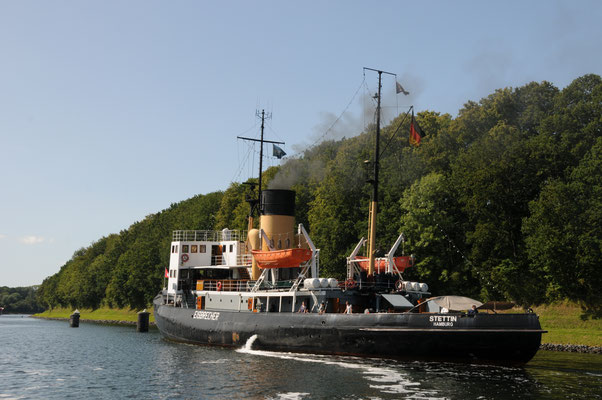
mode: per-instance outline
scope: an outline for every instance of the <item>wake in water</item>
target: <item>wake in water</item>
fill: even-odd
[[[256,340],[258,336],[257,334],[254,334],[247,340],[245,344],[242,348],[237,350],[237,351],[242,352],[248,352],[252,350],[252,346],[253,344]]]
[[[252,347],[253,343],[257,340],[258,335],[254,333],[247,341],[243,347],[236,350],[237,352],[247,354],[291,360],[316,363],[320,363],[330,365],[337,365],[345,368],[362,369],[367,367],[363,365],[340,361],[333,360],[331,356],[302,353],[283,352],[260,350],[253,350]],[[350,357],[348,358],[352,359],[354,358]]]
[[[383,393],[410,394],[420,392],[420,383],[411,380],[407,373],[387,367],[376,367],[370,363],[370,359],[351,357],[343,357],[302,353],[283,352],[260,350],[253,350],[252,347],[259,335],[254,334],[247,341],[244,346],[236,350],[237,352],[251,355],[303,362],[316,363],[324,365],[331,365],[347,369],[360,370],[371,388],[379,390]],[[432,396],[436,394],[436,390],[422,393]]]

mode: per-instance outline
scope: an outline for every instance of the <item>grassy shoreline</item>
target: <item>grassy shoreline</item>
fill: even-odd
[[[542,338],[542,343],[577,345],[583,345],[593,347],[602,347],[602,320],[593,320],[591,319],[584,321],[580,318],[582,312],[580,307],[573,303],[564,302],[547,305],[543,305],[538,307],[533,307],[534,312],[539,315],[542,328],[548,331]]]
[[[570,303],[559,303],[532,308],[534,312],[539,315],[542,328],[548,331],[542,338],[542,343],[547,344],[580,345],[595,347],[602,347],[602,320],[590,320],[584,321],[580,319],[581,311],[580,306]],[[115,323],[121,322],[130,324],[137,322],[137,312],[141,310],[119,309],[101,308],[96,310],[80,309],[80,321],[107,321]],[[37,317],[55,319],[68,319],[74,310],[65,308],[58,308],[33,315]],[[154,324],[154,317],[152,308],[147,310],[150,314],[150,322]]]
[[[138,318],[137,313],[143,310],[117,309],[105,307],[94,310],[88,309],[79,309],[80,315],[80,321],[96,321],[101,322],[103,321],[115,323],[122,323],[129,324],[136,323]],[[75,310],[70,308],[56,308],[42,313],[34,314],[33,317],[52,319],[68,319]],[[149,323],[154,323],[154,316],[153,309],[152,308],[145,310],[150,313],[149,318]]]

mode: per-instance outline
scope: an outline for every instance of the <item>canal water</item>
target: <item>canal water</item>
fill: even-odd
[[[180,344],[167,341],[154,329],[147,333],[137,333],[134,326],[110,326],[81,322],[79,328],[69,328],[68,322],[35,319],[26,316],[2,315],[0,319],[0,400],[17,399],[337,399],[602,399],[602,355],[542,351],[524,368],[429,362],[412,362],[257,351],[251,348],[228,349]]]

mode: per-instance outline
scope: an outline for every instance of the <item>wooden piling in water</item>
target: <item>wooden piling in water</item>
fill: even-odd
[[[149,317],[150,313],[145,310],[147,309],[144,309],[144,310],[137,313],[138,317],[137,322],[137,332],[148,332],[149,328]]]
[[[74,328],[79,327],[79,323],[80,313],[77,309],[70,315],[69,324],[70,322],[70,327]]]

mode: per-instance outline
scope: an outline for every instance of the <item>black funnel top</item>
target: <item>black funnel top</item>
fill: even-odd
[[[281,215],[294,216],[295,208],[295,192],[291,190],[270,189],[261,191],[261,215]]]

